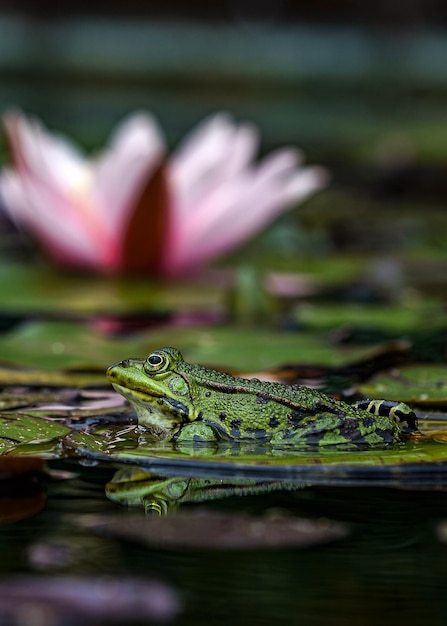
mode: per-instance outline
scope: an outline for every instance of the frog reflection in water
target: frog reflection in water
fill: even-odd
[[[272,445],[315,446],[350,444],[368,447],[397,443],[417,429],[416,416],[408,406],[402,403],[368,400],[349,405],[310,388],[236,377],[197,365],[186,363],[176,348],[164,348],[155,351],[145,359],[126,359],[109,367],[106,373],[114,388],[131,402],[137,414],[139,425],[158,440],[191,441],[269,441]]]
[[[290,491],[302,489],[304,485],[299,482],[291,482],[280,480],[264,481],[245,479],[231,479],[201,478],[181,476],[162,476],[140,467],[133,466],[120,469],[116,472],[111,481],[107,483],[105,489],[107,497],[112,501],[127,507],[143,507],[146,513],[166,514],[186,503],[197,503],[234,496],[241,496],[263,494],[275,491]]]

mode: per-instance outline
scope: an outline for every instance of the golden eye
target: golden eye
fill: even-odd
[[[162,371],[167,368],[168,362],[167,357],[163,354],[155,352],[148,357],[144,363],[143,367],[146,373],[151,375]]]

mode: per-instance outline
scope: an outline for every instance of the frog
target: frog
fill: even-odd
[[[143,507],[146,513],[153,513],[164,515],[179,508],[183,503],[197,503],[229,497],[264,494],[276,491],[296,491],[304,489],[305,485],[301,482],[296,482],[280,480],[231,479],[183,476],[162,476],[148,469],[137,466],[128,466],[119,469],[105,487],[106,496],[112,501],[127,507]]]
[[[402,442],[417,431],[417,417],[411,408],[404,403],[384,400],[362,400],[351,404],[304,385],[292,385],[239,377],[200,365],[186,362],[178,349],[171,347],[156,349],[145,359],[128,358],[109,366],[106,374],[114,389],[128,399],[135,411],[139,428],[155,440],[183,442],[268,442],[272,445],[313,446],[330,446],[348,444],[367,448]]]

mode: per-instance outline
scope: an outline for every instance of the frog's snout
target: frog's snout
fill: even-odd
[[[114,377],[118,368],[124,368],[124,369],[130,366],[131,364],[131,359],[125,359],[123,360],[115,363],[111,365],[107,368],[106,373],[107,377]]]

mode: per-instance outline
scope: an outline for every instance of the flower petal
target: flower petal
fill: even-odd
[[[43,183],[65,193],[67,188],[74,188],[85,185],[86,180],[90,180],[90,171],[89,164],[72,143],[60,136],[48,133],[37,119],[27,118],[19,111],[14,111],[3,115],[4,126],[14,162],[20,171],[25,171]]]
[[[168,244],[167,235],[170,212],[169,195],[165,172],[165,168],[162,164],[150,177],[131,213],[123,231],[122,255],[120,265],[125,271],[136,273],[159,273],[165,248]]]
[[[95,181],[93,189],[93,198],[102,214],[102,219],[110,221],[115,231],[122,228],[123,223],[149,178],[161,164],[165,150],[163,139],[157,124],[152,116],[143,112],[139,112],[128,117],[119,125],[112,137],[108,147],[99,157],[95,165]]]
[[[5,206],[13,219],[31,233],[41,242],[43,250],[62,264],[86,267],[100,267],[105,270],[116,269],[117,252],[113,237],[97,222],[93,213],[58,194],[54,194],[52,190],[29,176],[15,174],[7,170],[0,176],[0,193]],[[88,220],[85,215],[91,215]]]
[[[202,201],[204,197],[220,186],[233,178],[246,168],[253,158],[257,150],[259,141],[256,128],[248,124],[236,126],[228,115],[220,113],[202,122],[184,141],[171,160],[170,179],[176,197],[175,210],[181,213],[187,207]],[[180,214],[179,218],[185,217]]]
[[[188,208],[189,219],[177,224],[177,233],[174,237],[176,245],[172,246],[170,256],[166,261],[167,272],[186,271],[210,258],[218,255],[236,246],[244,239],[258,231],[290,205],[320,188],[325,184],[326,176],[321,168],[296,168],[301,154],[291,149],[285,149],[267,157],[256,170],[248,170],[216,189],[198,204]]]

